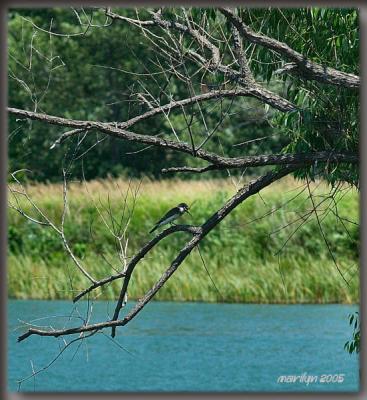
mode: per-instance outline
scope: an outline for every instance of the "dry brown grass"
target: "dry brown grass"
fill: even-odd
[[[69,198],[73,200],[79,198],[84,200],[90,196],[95,199],[102,198],[109,195],[111,200],[119,198],[126,193],[129,188],[135,188],[140,187],[139,194],[144,197],[169,199],[178,199],[182,197],[183,201],[192,201],[206,194],[212,194],[218,191],[224,191],[233,194],[245,184],[251,180],[247,177],[239,181],[231,178],[223,179],[193,180],[164,180],[154,181],[147,178],[140,180],[137,179],[129,181],[123,178],[111,179],[98,179],[82,183],[80,182],[72,182],[68,184],[68,190]],[[57,202],[61,201],[62,197],[62,183],[40,183],[27,185],[26,189],[30,196],[35,200],[46,199]],[[289,176],[264,189],[263,193],[274,191],[285,192],[295,190],[305,184]],[[311,184],[311,190],[317,186],[319,190],[325,191],[326,187],[325,183],[316,182]]]

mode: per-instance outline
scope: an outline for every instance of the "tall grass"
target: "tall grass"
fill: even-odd
[[[341,221],[331,211],[325,215],[320,209],[320,219],[327,242],[326,246],[314,214],[309,219],[307,223],[297,228],[303,220],[299,217],[313,206],[300,183],[288,178],[271,186],[242,204],[205,238],[200,247],[205,264],[217,288],[212,283],[197,250],[193,251],[155,298],[161,300],[213,301],[271,303],[320,302],[357,302],[359,297],[358,250],[359,241],[358,226],[349,221],[358,221],[358,194],[354,191],[344,187],[336,199],[338,215],[345,219]],[[69,298],[88,285],[66,255],[58,238],[50,228],[34,225],[12,210],[8,217],[9,229],[8,287],[10,298]],[[86,187],[77,183],[70,185],[65,231],[74,251],[92,275],[98,279],[116,272],[111,268],[121,269],[115,242],[102,219],[109,221],[108,204],[116,221],[122,217],[124,196],[129,187],[128,182],[121,180],[90,181]],[[237,190],[229,180],[211,180],[207,181],[179,181],[143,182],[128,229],[130,256],[151,237],[148,233],[156,220],[172,206],[182,201],[192,205],[192,218],[186,215],[182,222],[200,224],[221,206]],[[142,296],[160,276],[189,237],[187,233],[179,232],[165,239],[135,268],[128,296],[135,298]],[[62,185],[41,185],[28,186],[28,193],[57,225],[62,212]],[[93,297],[115,299],[122,283],[118,281],[93,293]],[[313,184],[315,201],[320,201],[320,195],[331,190],[322,184]],[[338,267],[349,281],[349,287],[342,278],[336,267]],[[326,200],[322,207],[325,211],[328,204],[335,205],[331,200]],[[332,261],[331,250],[337,261],[337,266]],[[30,215],[36,216],[27,205]],[[132,207],[130,196],[127,203]]]

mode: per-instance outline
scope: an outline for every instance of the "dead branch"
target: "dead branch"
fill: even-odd
[[[126,266],[124,270],[119,273],[103,279],[95,283],[74,297],[73,302],[77,301],[90,292],[95,289],[111,282],[115,280],[123,278],[127,281],[129,280],[135,267],[140,260],[144,258],[147,253],[163,239],[169,235],[181,231],[190,233],[193,235],[197,235],[200,231],[200,227],[191,226],[187,225],[176,225],[168,228],[163,231],[156,236],[144,245],[135,255]],[[121,298],[122,300],[126,292],[126,289]]]
[[[184,167],[177,167],[167,168],[162,170],[163,173],[176,172],[184,172],[203,173],[209,171],[236,168],[256,167],[270,165],[285,165],[289,164],[300,165],[309,165],[315,163],[315,162],[320,163],[324,162],[329,163],[344,163],[359,164],[359,156],[351,152],[350,154],[329,152],[323,151],[324,152],[308,153],[290,153],[267,155],[251,156],[233,159],[222,160],[216,164],[215,164],[200,168],[183,166]]]
[[[97,282],[88,272],[74,254],[65,235],[64,228],[67,204],[67,185],[65,176],[64,172],[63,191],[63,211],[62,213],[60,227],[57,227],[48,217],[37,205],[32,199],[16,176],[16,173],[12,173],[11,175],[15,182],[19,185],[22,190],[18,194],[23,196],[44,221],[40,221],[33,218],[28,215],[20,206],[16,207],[9,205],[23,216],[32,222],[40,225],[47,226],[51,228],[59,235],[65,249],[76,266],[84,276],[93,283]],[[9,190],[16,199],[16,191],[9,186]]]
[[[171,264],[156,283],[135,306],[122,320],[117,320],[120,310],[120,300],[116,306],[114,319],[106,322],[59,330],[49,331],[31,328],[24,334],[18,337],[19,342],[34,334],[44,336],[51,336],[56,337],[78,333],[100,330],[109,327],[113,328],[112,335],[114,337],[116,327],[125,325],[135,317],[154,296],[177,269],[191,252],[203,239],[214,228],[234,209],[244,201],[269,185],[296,170],[298,166],[286,166],[277,171],[272,171],[250,182],[241,189],[206,221],[201,227],[186,227],[189,229],[195,228],[193,237],[180,251]],[[120,298],[123,298],[124,285],[120,293]],[[136,266],[131,265],[131,271]],[[154,248],[153,244],[150,248]]]
[[[358,163],[358,156],[354,154],[349,154],[328,152],[291,154],[265,155],[243,157],[231,158],[222,157],[216,154],[202,149],[195,151],[195,157],[211,162],[216,166],[209,169],[214,169],[241,168],[249,166],[280,165],[290,164],[311,163],[317,161],[325,161]],[[54,125],[74,127],[83,127],[84,130],[97,129],[105,133],[119,138],[138,143],[142,143],[170,149],[186,153],[193,155],[192,146],[183,142],[178,143],[153,136],[138,134],[115,127],[107,123],[103,123],[99,122],[74,120],[12,108],[7,108],[10,113],[27,118],[43,121]],[[163,172],[172,172],[172,169],[167,169]]]
[[[295,111],[298,108],[293,104],[276,93],[262,87],[260,84],[256,83],[250,70],[244,52],[239,49],[240,44],[240,40],[239,36],[235,34],[235,41],[237,49],[238,63],[241,67],[239,72],[229,66],[222,63],[219,48],[212,43],[209,39],[210,35],[201,27],[200,31],[193,28],[189,22],[187,25],[170,20],[164,19],[161,12],[151,12],[154,21],[137,21],[124,17],[118,18],[116,13],[113,18],[138,25],[142,28],[144,26],[151,26],[155,24],[161,27],[166,34],[172,38],[171,34],[171,30],[190,35],[198,44],[200,48],[206,48],[211,52],[212,56],[209,60],[205,57],[190,49],[185,52],[185,56],[190,58],[201,65],[205,69],[212,72],[219,71],[242,87],[248,90],[248,94],[277,109],[283,112]],[[159,37],[161,43],[166,44],[165,38]],[[169,46],[170,51],[180,54],[176,50]],[[149,30],[144,30],[149,34],[155,35]],[[236,25],[234,29],[238,29]]]

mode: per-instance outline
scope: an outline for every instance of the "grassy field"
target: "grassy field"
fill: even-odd
[[[204,267],[198,252],[194,250],[154,299],[163,300],[212,301],[270,303],[288,303],[359,302],[359,276],[358,261],[359,235],[358,226],[350,221],[358,221],[359,198],[357,191],[344,187],[335,200],[325,199],[318,214],[328,245],[350,286],[344,282],[334,263],[320,231],[315,214],[310,214],[306,224],[304,214],[312,208],[307,189],[299,182],[287,178],[247,200],[206,237],[199,247],[207,268],[220,293],[215,288]],[[49,228],[31,223],[14,210],[10,210],[8,216],[9,251],[8,256],[8,293],[11,298],[55,299],[68,298],[87,286],[87,282],[66,255],[58,236]],[[90,274],[99,279],[122,269],[112,232],[120,221],[127,222],[127,212],[123,215],[125,194],[128,188],[128,182],[121,180],[90,181],[87,186],[76,183],[70,184],[65,226],[65,233],[73,250]],[[127,232],[129,257],[152,236],[147,234],[156,220],[171,207],[182,201],[192,205],[192,217],[187,215],[181,222],[201,224],[239,189],[229,180],[142,182]],[[137,266],[130,285],[129,298],[140,298],[162,274],[179,249],[189,237],[187,233],[179,232],[167,238]],[[28,186],[28,194],[58,227],[62,212],[62,185],[41,185]],[[116,299],[122,281],[118,281],[92,294],[92,298]],[[316,203],[331,189],[322,184],[312,184]],[[40,217],[21,199],[29,216]],[[132,196],[128,195],[127,205],[132,208]],[[336,210],[343,219],[337,219],[334,214]],[[132,187],[137,189],[139,182],[133,182]],[[325,213],[328,205],[332,205],[331,211]],[[111,223],[111,214],[115,222]]]

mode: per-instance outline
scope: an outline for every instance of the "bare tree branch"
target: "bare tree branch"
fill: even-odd
[[[210,65],[215,69],[217,68],[220,62],[220,53],[218,47],[213,44],[203,35],[197,30],[192,28],[191,26],[184,25],[180,23],[172,21],[168,21],[163,19],[160,13],[153,13],[153,19],[155,23],[165,29],[174,29],[187,34],[191,35],[201,46],[206,48],[210,51],[212,55],[212,59],[210,61]]]
[[[191,105],[196,103],[213,99],[231,97],[235,97],[252,96],[253,94],[250,90],[241,88],[237,88],[233,90],[214,90],[209,92],[194,96],[181,100],[177,101],[173,101],[169,103],[159,107],[154,108],[127,121],[126,122],[118,123],[118,128],[128,128],[137,123],[141,121],[151,117],[174,109],[183,107]]]
[[[147,253],[164,238],[173,233],[181,231],[187,232],[193,234],[198,234],[200,231],[200,227],[197,227],[185,225],[176,225],[168,228],[163,231],[156,236],[143,246],[135,255],[126,266],[125,270],[119,273],[103,279],[95,283],[74,297],[73,302],[75,302],[93,290],[106,284],[118,279],[125,278],[126,281],[130,281],[129,280],[135,267],[140,260],[144,258]],[[122,300],[127,290],[121,296],[121,306]]]
[[[248,26],[231,10],[227,8],[218,8],[226,17],[238,30],[241,35],[249,41],[275,51],[281,54],[290,60],[294,62],[297,67],[297,72],[306,79],[310,79],[325,83],[348,88],[357,89],[360,87],[360,78],[353,74],[347,73],[328,67],[316,63],[309,60],[303,55],[290,47],[286,44],[277,40],[255,32]],[[292,68],[294,73],[295,68]]]
[[[248,198],[256,194],[267,186],[294,171],[299,167],[296,166],[286,166],[277,171],[272,171],[252,181],[241,189],[205,222],[199,229],[194,227],[186,227],[189,228],[194,228],[195,232],[193,237],[180,251],[169,267],[157,282],[122,320],[114,320],[110,321],[67,329],[51,331],[47,331],[31,328],[24,334],[18,337],[19,342],[34,334],[44,336],[52,336],[56,337],[64,335],[100,330],[109,327],[114,328],[111,336],[115,336],[115,327],[125,325],[136,316],[153,297],[177,269],[191,252],[211,230],[215,228],[231,211]],[[120,310],[120,301],[115,311],[115,315],[118,315]],[[123,295],[124,285],[121,290],[120,297]],[[131,265],[132,270],[136,265]],[[158,235],[159,241],[162,237]]]
[[[307,163],[311,163],[315,161],[328,161],[358,163],[358,156],[354,154],[349,154],[326,152],[299,154],[291,154],[265,155],[231,158],[222,157],[214,153],[210,153],[201,149],[194,152],[196,157],[211,162],[216,166],[209,169],[240,168],[250,166],[277,165]],[[8,108],[9,112],[22,117],[34,119],[61,126],[78,127],[83,127],[83,130],[97,129],[107,134],[121,138],[130,141],[152,145],[171,149],[190,154],[192,155],[192,146],[182,142],[178,143],[153,136],[137,134],[132,132],[117,128],[110,124],[98,122],[74,120],[12,108]],[[164,172],[174,171],[170,169]]]
[[[173,21],[164,19],[161,12],[152,12],[154,23],[162,28],[170,36],[170,30],[175,30],[190,35],[198,42],[199,46],[210,50],[212,56],[209,60],[205,57],[190,49],[186,51],[187,55],[192,56],[193,60],[200,63],[206,69],[213,72],[218,71],[229,77],[232,81],[236,82],[244,88],[249,90],[249,95],[258,99],[283,112],[294,111],[298,108],[296,106],[279,95],[267,89],[256,83],[249,68],[243,51],[239,50],[237,53],[239,58],[238,62],[240,66],[240,72],[235,71],[230,67],[222,64],[220,55],[219,48],[212,43],[208,38],[209,35],[203,29],[199,30],[193,28],[190,23],[187,25]],[[122,16],[120,19],[131,23],[138,24],[138,22]],[[240,46],[240,40],[237,34],[235,38],[236,45]],[[152,26],[152,21],[144,21],[145,25]]]
[[[177,167],[167,168],[162,170],[163,173],[176,172],[185,172],[202,173],[213,170],[218,170],[236,168],[256,167],[270,165],[285,165],[289,164],[300,165],[309,165],[316,162],[319,163],[325,162],[330,163],[348,163],[355,164],[359,163],[359,159],[358,155],[351,153],[347,154],[343,153],[338,153],[323,151],[324,152],[308,153],[290,153],[266,155],[250,156],[234,159],[228,159],[220,161],[216,164],[200,168],[183,166],[184,167]]]
[[[15,208],[19,213],[32,222],[37,224],[51,227],[60,237],[64,247],[66,251],[76,266],[84,276],[88,278],[94,284],[96,281],[88,272],[74,254],[65,235],[64,228],[65,219],[67,204],[67,185],[64,171],[63,192],[63,210],[61,218],[61,223],[59,228],[48,217],[37,205],[28,194],[23,186],[16,176],[16,173],[11,173],[12,177],[17,184],[22,188],[22,191],[18,193],[26,198],[26,199],[36,212],[41,216],[44,221],[40,221],[35,219],[31,217],[22,210],[19,206]],[[10,192],[15,196],[16,191],[10,187]]]

